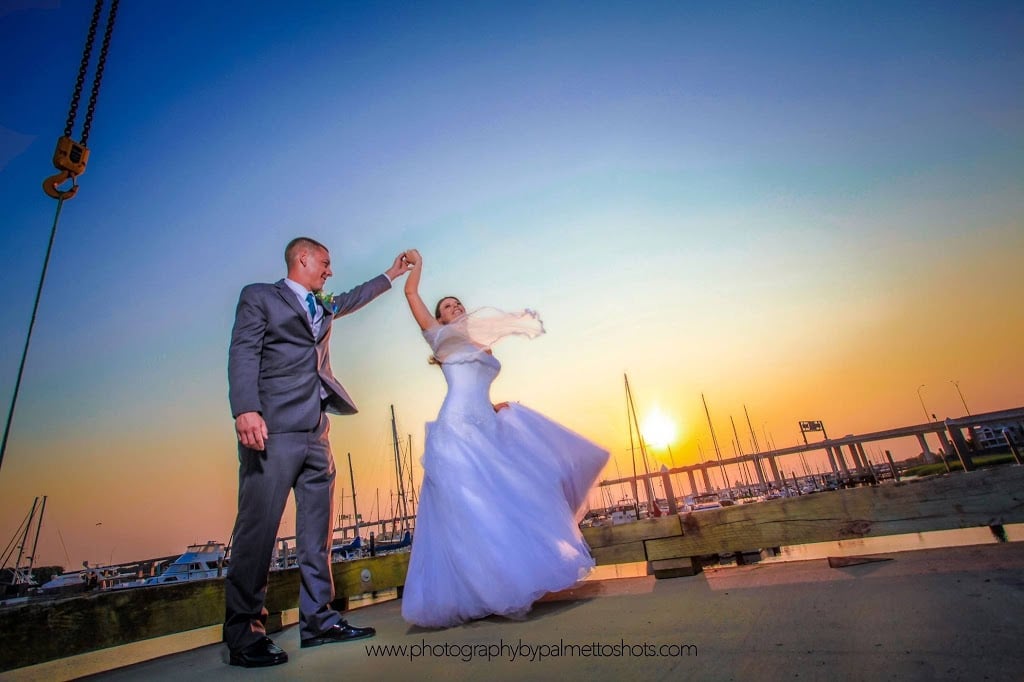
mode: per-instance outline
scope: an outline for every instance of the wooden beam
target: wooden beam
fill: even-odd
[[[595,561],[599,565],[605,565],[629,563],[646,561],[647,558],[643,541],[636,541],[627,543],[611,545],[604,547],[592,548],[591,553]]]
[[[585,530],[587,539],[596,538],[605,549],[620,544],[629,545],[642,537],[647,559],[652,561],[848,539],[1024,522],[1024,467],[1004,466],[968,473],[960,473],[900,484],[849,489],[747,505],[738,505],[682,515],[680,533],[672,535],[647,532],[665,526],[630,524]],[[599,564],[616,557],[615,552],[594,552]]]
[[[651,561],[650,567],[655,577],[660,579],[692,576],[702,572],[702,567],[699,561],[695,558],[674,558],[672,559]]]
[[[681,533],[680,519],[678,514],[664,517],[647,519],[613,526],[598,526],[586,528],[582,530],[585,539],[592,549],[614,545],[623,544],[654,538],[673,536]]]
[[[669,517],[583,531],[598,564],[644,561],[658,562],[718,553],[855,538],[1024,522],[1024,467],[1003,466],[896,485],[851,489]],[[5,609],[0,619],[0,671],[113,646],[218,624],[223,620],[224,598],[221,579],[80,595],[52,601],[32,602]],[[336,593],[341,598],[403,586],[410,556],[408,552],[341,563],[333,565]],[[299,578],[296,569],[270,574],[267,609],[276,614],[297,606]],[[675,563],[658,564],[664,574],[687,569]]]
[[[82,594],[51,601],[30,602],[5,610],[0,619],[0,672],[63,657],[222,623],[224,615],[224,579],[205,580]],[[407,552],[332,564],[336,594],[342,598],[403,586],[410,556]],[[280,613],[298,606],[299,569],[270,572],[266,606],[271,615],[268,626],[280,621]]]

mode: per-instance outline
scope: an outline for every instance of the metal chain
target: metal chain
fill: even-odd
[[[81,93],[83,88],[89,62],[102,7],[103,0],[96,0],[79,70],[67,119],[64,133],[64,137],[71,137]]]
[[[81,141],[82,145],[86,146],[98,97],[110,43],[118,9],[119,0],[112,0],[111,8],[108,15],[104,37],[99,56],[95,78],[92,87],[91,94],[84,123]],[[98,5],[103,0],[97,0]]]

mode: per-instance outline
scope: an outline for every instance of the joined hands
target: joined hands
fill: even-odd
[[[421,260],[417,251],[413,250],[404,251],[395,258],[392,265],[386,272],[389,278],[393,281],[413,269]],[[415,261],[410,255],[415,254]]]

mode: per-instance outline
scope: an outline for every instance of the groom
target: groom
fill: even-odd
[[[266,636],[265,625],[268,614],[265,605],[269,567],[280,521],[290,490],[295,493],[297,558],[301,573],[300,602],[300,635],[302,647],[371,637],[376,630],[351,626],[329,605],[335,596],[330,564],[331,516],[335,471],[328,435],[330,425],[325,413],[352,414],[357,411],[352,399],[331,372],[329,344],[333,319],[357,310],[389,289],[392,281],[412,268],[402,253],[385,273],[341,295],[317,297],[332,272],[328,248],[311,238],[293,238],[284,251],[288,276],[274,284],[251,284],[242,289],[237,308],[228,361],[229,395],[238,440],[239,468],[238,510],[233,536],[230,565],[225,584],[226,612],[222,636],[230,651],[230,665],[260,667],[285,663],[289,657]]]

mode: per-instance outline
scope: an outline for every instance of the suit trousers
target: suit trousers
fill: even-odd
[[[280,522],[290,491],[294,489],[296,506],[296,552],[301,577],[300,598],[300,638],[305,639],[317,636],[341,620],[341,615],[329,606],[335,595],[330,562],[331,524],[335,469],[328,436],[330,427],[327,415],[322,413],[317,428],[308,432],[271,433],[262,452],[238,445],[239,475],[238,512],[234,528],[229,567],[225,583],[226,614],[223,630],[224,641],[232,651],[240,650],[264,637],[268,612],[265,605],[269,571]]]

